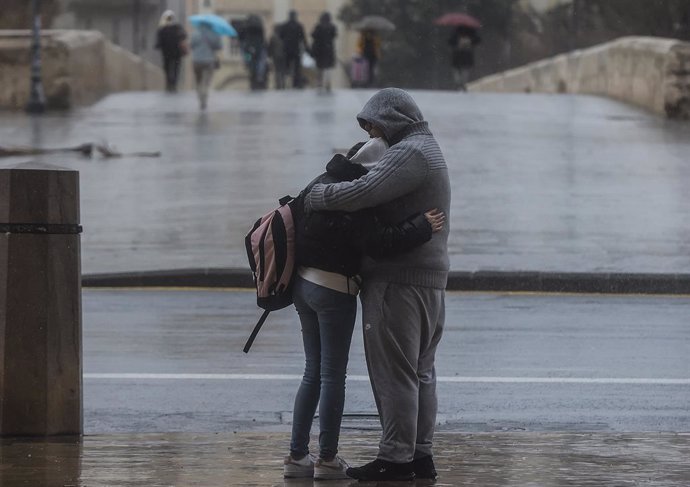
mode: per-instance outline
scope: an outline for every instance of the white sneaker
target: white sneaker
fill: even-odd
[[[332,461],[326,461],[319,458],[314,465],[314,479],[349,479],[345,472],[349,466],[343,459],[336,455]]]
[[[314,475],[314,462],[311,455],[307,455],[299,460],[295,460],[290,454],[284,458],[284,478],[312,478]]]

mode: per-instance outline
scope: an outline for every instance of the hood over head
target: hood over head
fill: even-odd
[[[373,95],[356,117],[362,129],[367,121],[382,130],[387,141],[392,144],[396,141],[394,136],[412,124],[424,121],[423,115],[413,98],[404,90],[397,88],[385,88]]]

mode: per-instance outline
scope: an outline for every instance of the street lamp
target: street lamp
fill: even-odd
[[[45,100],[41,76],[41,45],[40,41],[41,19],[41,0],[32,0],[33,14],[32,42],[31,45],[31,78],[30,95],[28,103],[25,110],[30,113],[41,113],[45,111]]]

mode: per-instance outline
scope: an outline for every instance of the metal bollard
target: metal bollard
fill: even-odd
[[[83,430],[82,379],[81,280],[79,206],[79,175],[77,171],[65,170],[51,166],[28,163],[0,170],[0,436],[81,435]]]

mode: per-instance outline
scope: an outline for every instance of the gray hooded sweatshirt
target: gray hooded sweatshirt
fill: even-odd
[[[447,248],[450,214],[450,184],[447,167],[441,151],[417,105],[408,92],[395,88],[386,88],[375,94],[366,104],[357,117],[361,126],[368,122],[381,128],[390,146],[373,169],[360,179],[349,182],[314,186],[305,201],[306,207],[316,210],[332,210],[355,211],[365,208],[377,207],[377,215],[383,224],[393,224],[415,213],[437,208],[446,214],[446,223],[442,231],[434,233],[430,241],[408,252],[376,260],[366,258],[362,268],[362,278],[371,280],[390,282],[442,289],[446,288],[449,263]]]

